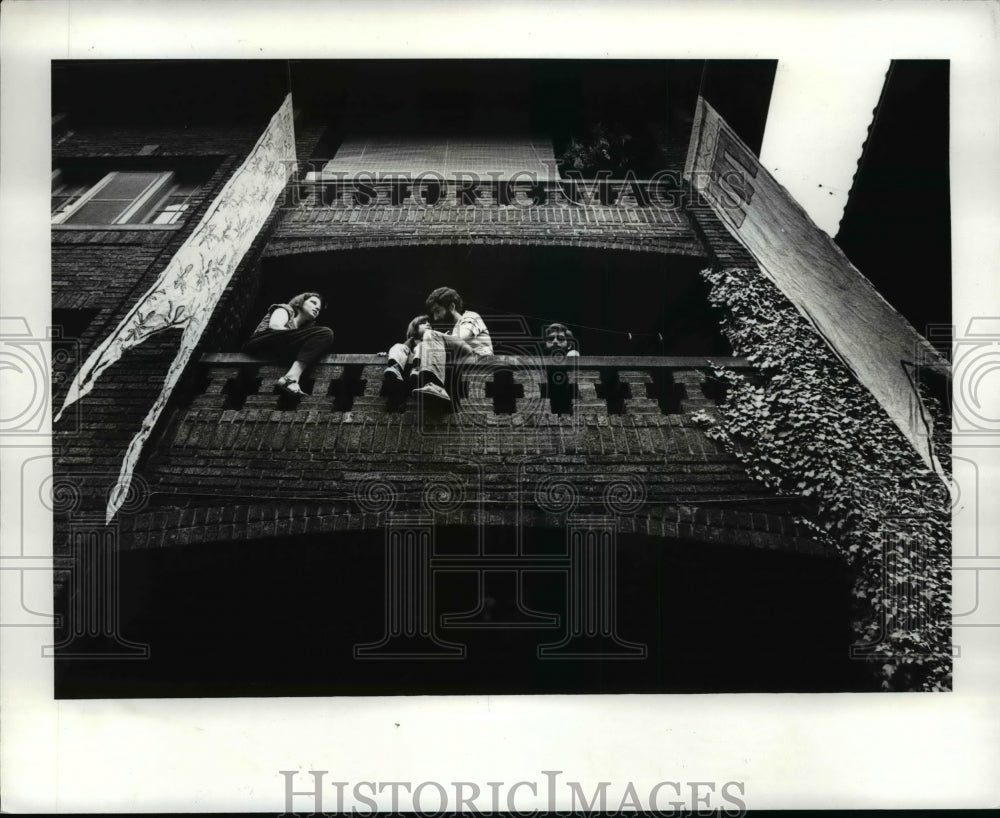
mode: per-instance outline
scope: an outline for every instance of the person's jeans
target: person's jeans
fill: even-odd
[[[419,359],[420,343],[416,344],[412,351],[406,343],[397,343],[390,348],[387,354],[388,359],[398,367],[401,373],[405,374],[409,366]]]
[[[419,357],[420,365],[419,370],[420,374],[427,373],[440,385],[445,385],[445,373],[449,352],[455,360],[474,359],[478,356],[467,354],[468,345],[459,338],[432,330],[424,335],[420,347]]]
[[[406,344],[397,343],[388,352],[388,358],[397,365],[404,374],[409,366],[417,365],[415,371],[421,374],[426,373],[440,385],[445,385],[446,367],[449,355],[460,359],[465,356],[466,344],[457,337],[434,331],[425,334],[422,342],[418,343],[412,351]],[[468,356],[474,359],[479,356]]]
[[[248,354],[279,357],[285,354],[291,355],[306,368],[327,353],[332,346],[334,336],[332,330],[324,326],[311,326],[289,330],[267,330],[249,339],[243,347],[243,351]]]

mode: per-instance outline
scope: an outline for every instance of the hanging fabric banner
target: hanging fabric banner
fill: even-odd
[[[703,196],[732,235],[749,250],[765,273],[813,326],[864,387],[868,389],[928,465],[940,475],[944,473],[934,454],[930,421],[917,390],[914,373],[922,367],[949,375],[948,362],[882,296],[871,283],[856,269],[828,235],[815,225],[795,199],[777,182],[713,108],[699,96],[684,175],[694,188]]]
[[[142,296],[116,328],[88,357],[73,380],[56,422],[66,408],[90,392],[97,378],[130,349],[157,333],[174,328],[182,330],[180,346],[166,376],[163,388],[128,448],[107,509],[107,521],[111,520],[125,499],[136,462],[172,392],[193,353],[224,290],[282,192],[296,159],[291,94],[288,95],[241,166],[235,171],[192,232],[150,289]]]

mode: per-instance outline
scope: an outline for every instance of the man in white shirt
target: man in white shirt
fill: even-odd
[[[419,355],[419,372],[420,386],[413,392],[421,397],[449,403],[451,399],[445,388],[445,369],[449,351],[459,360],[463,358],[491,356],[493,352],[492,340],[481,316],[473,311],[465,310],[461,296],[453,288],[441,287],[434,290],[427,298],[426,305],[435,322],[451,322],[453,326],[449,333],[442,333],[427,327],[421,336]]]

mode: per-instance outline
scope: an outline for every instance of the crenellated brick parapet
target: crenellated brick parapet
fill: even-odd
[[[329,355],[314,368],[310,395],[296,402],[273,394],[272,387],[283,367],[243,355],[219,353],[202,356],[202,376],[183,405],[178,406],[142,470],[153,497],[148,509],[127,523],[132,547],[380,528],[389,512],[431,513],[440,526],[505,527],[514,533],[535,527],[562,528],[571,515],[611,515],[625,533],[818,554],[823,552],[797,520],[809,510],[798,498],[777,497],[749,477],[738,461],[705,435],[694,414],[713,411],[717,399],[709,365],[748,368],[742,359],[577,357],[561,360],[501,355],[459,371],[451,383],[456,406],[446,414],[420,406],[412,394],[395,395],[383,379],[384,359],[366,355]]]

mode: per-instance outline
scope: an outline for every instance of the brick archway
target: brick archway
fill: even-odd
[[[708,254],[693,236],[667,235],[652,230],[623,235],[606,228],[562,232],[549,229],[505,233],[501,227],[470,230],[467,225],[455,224],[440,230],[418,230],[363,233],[346,230],[342,235],[329,233],[295,236],[293,240],[284,240],[294,235],[290,229],[283,229],[269,245],[264,257],[270,258],[358,249],[471,245],[494,247],[516,246],[525,247],[577,247],[598,250],[616,250],[693,258],[707,260]]]
[[[122,551],[228,541],[251,541],[282,536],[347,532],[383,532],[397,512],[362,510],[355,504],[290,503],[273,502],[260,504],[236,503],[188,508],[168,508],[122,516],[120,531]],[[832,559],[834,555],[810,538],[807,532],[787,513],[727,509],[719,504],[658,503],[656,509],[644,509],[642,514],[616,514],[609,517],[621,532],[669,540],[679,539],[711,545],[715,544],[757,550],[793,553]],[[538,508],[524,509],[512,507],[484,510],[458,509],[430,514],[434,525],[443,528],[461,527],[516,532],[521,526],[534,529],[563,528],[573,515],[555,514]],[[419,503],[415,513],[429,513]]]

